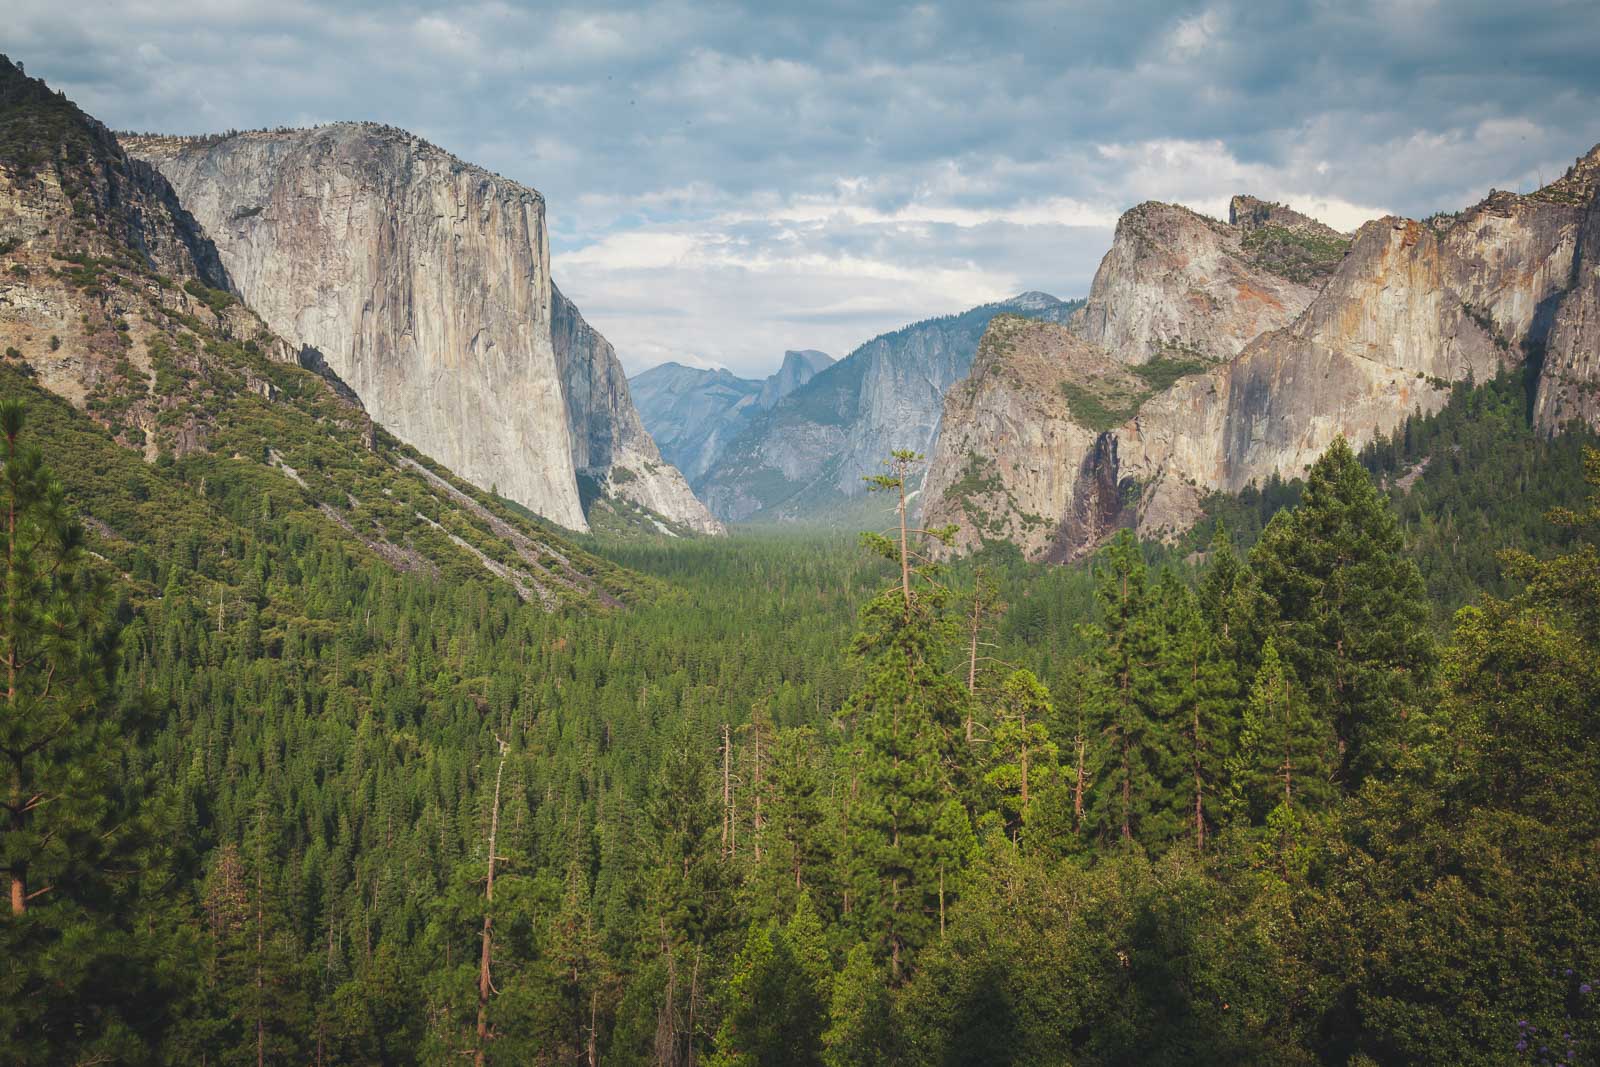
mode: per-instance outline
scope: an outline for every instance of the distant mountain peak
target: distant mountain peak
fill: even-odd
[[[1004,306],[1024,310],[1040,310],[1052,307],[1062,303],[1060,299],[1050,294],[1036,290],[1029,290],[1020,293],[1006,300],[999,302]]]
[[[1316,219],[1295,210],[1284,204],[1263,200],[1253,196],[1242,194],[1232,197],[1229,208],[1229,224],[1244,230],[1255,230],[1271,226],[1297,232],[1337,239],[1350,236],[1340,232]]]
[[[770,409],[781,399],[807,383],[818,373],[835,363],[834,359],[825,352],[809,350],[786,350],[780,369],[766,379],[757,398],[758,404],[764,409]]]

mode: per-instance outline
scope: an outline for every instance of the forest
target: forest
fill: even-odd
[[[259,493],[218,490],[221,467],[145,466],[8,371],[1,410],[0,657],[6,669],[0,843],[10,911],[0,926],[0,1057],[14,1064],[883,1064],[1581,1064],[1600,1055],[1600,454],[1587,431],[1535,436],[1520,376],[1458,386],[1450,406],[1357,453],[1339,440],[1301,481],[1209,500],[1207,520],[1182,543],[1145,545],[1125,530],[1084,563],[1048,568],[999,549],[954,561],[904,507],[918,457],[897,453],[873,482],[884,528],[867,532],[747,530],[726,541],[592,538],[583,543],[628,590],[626,603],[573,602],[547,612],[483,576],[400,572],[305,523]],[[117,554],[81,516],[117,508],[150,538]],[[183,498],[197,484],[215,513]]]

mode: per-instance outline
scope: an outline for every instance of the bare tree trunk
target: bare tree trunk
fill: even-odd
[[[1200,722],[1197,701],[1193,714],[1193,770],[1195,790],[1194,819],[1197,851],[1203,851],[1205,842],[1205,831],[1203,811],[1203,780],[1200,751]]]
[[[1084,810],[1086,775],[1085,761],[1086,755],[1086,739],[1080,734],[1075,737],[1076,755],[1076,777],[1074,791],[1074,834],[1080,833]]]
[[[502,777],[509,746],[497,738],[500,748],[488,841],[488,858],[486,888],[486,904],[482,932],[476,1028],[477,1041],[474,1056],[474,1067],[481,1067],[485,1062],[488,1033],[487,1012],[492,985],[491,980],[492,904],[495,871],[499,805]]]
[[[256,900],[257,945],[256,950],[256,976],[257,998],[256,1011],[257,1067],[264,1067],[264,977],[263,973],[264,931],[263,897],[264,835],[260,824],[262,820],[258,818],[258,837],[262,838],[263,844],[258,845]]]
[[[597,1008],[598,990],[593,990],[591,994],[591,1015],[586,1046],[587,1061],[588,1067],[598,1067],[599,1062],[597,1042]]]
[[[1286,806],[1292,807],[1292,744],[1291,721],[1291,704],[1288,691],[1289,683],[1285,679],[1283,699],[1285,735],[1284,740],[1284,750],[1285,756],[1283,768],[1284,793]]]
[[[1131,841],[1131,766],[1127,734],[1124,730],[1121,740],[1121,757],[1123,782],[1122,795],[1122,809],[1123,813],[1121,831],[1124,841]]]
[[[762,732],[758,721],[753,732],[753,774],[755,791],[753,805],[754,861],[759,865],[762,855],[763,818],[762,813]]]
[[[725,722],[722,726],[722,783],[723,805],[722,854],[724,860],[730,859],[732,846],[732,810],[730,768],[731,762],[731,749],[729,724]]]
[[[12,770],[10,797],[10,821],[14,829],[21,831],[28,817],[21,766],[19,761]],[[25,862],[19,859],[10,868],[10,901],[12,915],[17,916],[24,914],[27,908],[27,871]],[[16,712],[18,661],[14,633],[7,642],[7,711],[13,716]],[[17,526],[16,493],[14,488],[8,495],[7,534],[7,565],[6,578],[9,585],[13,571]],[[7,436],[7,457],[16,457],[15,436]],[[16,594],[8,590],[8,597]]]

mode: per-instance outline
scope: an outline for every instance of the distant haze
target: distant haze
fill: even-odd
[[[1119,212],[1144,199],[1172,200],[1220,216],[1234,191],[1285,201],[1343,229],[1387,211],[1416,215],[1464,206],[1492,187],[1527,190],[1600,140],[1600,4],[1399,1],[1360,3],[873,4],[840,12],[828,5],[413,3],[247,0],[208,4],[63,4],[56,0],[11,0],[4,49],[114,127],[184,133],[367,117],[410,129],[463,157],[538,188],[549,201],[557,281],[613,343],[631,373],[669,359],[764,377],[790,348],[843,353],[885,329],[1032,288],[1083,296]]]

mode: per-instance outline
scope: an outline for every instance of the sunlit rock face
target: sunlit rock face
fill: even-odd
[[[947,390],[968,375],[984,328],[994,316],[1006,313],[1059,322],[1080,305],[1030,291],[1004,301],[976,307],[962,313],[919,322],[868,341],[750,420],[694,484],[713,511],[727,520],[823,521],[843,514],[865,493],[863,477],[880,471],[880,462],[894,449],[928,452],[936,435]]]
[[[815,350],[787,351],[779,370],[762,380],[740,378],[727,370],[691,367],[674,362],[659,365],[634,376],[629,383],[642,421],[664,455],[695,485],[752,417],[768,410],[835,362],[829,355]]]
[[[629,486],[623,495],[671,507],[667,517],[704,530],[717,527],[640,428],[613,350],[558,293],[551,281],[544,200],[538,192],[463,162],[402,130],[362,123],[204,138],[128,138],[129,152],[158,166],[215,241],[232,284],[277,333],[315,350],[358,395],[377,422],[464,476],[568,528],[586,530],[577,477]],[[612,463],[629,463],[630,477],[616,476]]]
[[[1280,206],[1235,197],[1228,225],[1167,205],[1141,205],[1123,218],[1087,305],[1066,330],[1004,318],[991,323],[970,377],[949,392],[922,499],[927,522],[960,524],[959,547],[967,550],[988,540],[1011,540],[1033,558],[1075,559],[1119,526],[1135,525],[1147,536],[1168,536],[1192,526],[1206,491],[1235,491],[1273,476],[1300,476],[1339,434],[1358,446],[1397,428],[1409,414],[1442,408],[1455,381],[1488,379],[1501,369],[1542,358],[1535,418],[1547,433],[1574,418],[1600,424],[1600,150],[1595,150],[1559,181],[1527,196],[1496,191],[1464,213],[1418,221],[1390,217],[1369,222],[1350,239]]]

